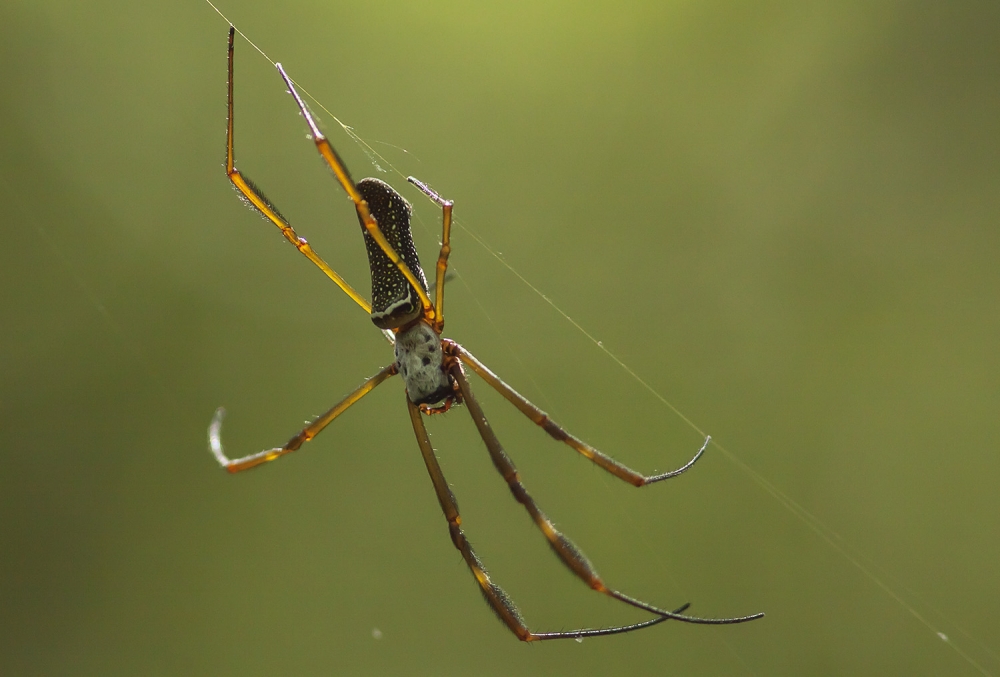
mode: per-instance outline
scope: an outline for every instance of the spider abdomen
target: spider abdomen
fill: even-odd
[[[395,344],[396,366],[404,381],[409,398],[415,404],[435,404],[453,393],[449,376],[443,368],[443,354],[440,337],[426,322],[418,322],[412,326],[397,333]]]
[[[418,294],[369,233],[361,222],[369,261],[372,289],[371,319],[376,326],[382,329],[394,329],[405,325],[419,317],[423,310]],[[421,267],[410,229],[411,206],[393,187],[378,179],[365,177],[356,184],[357,189],[367,203],[370,212],[388,242],[411,270],[423,287],[423,292],[427,291],[426,279]]]

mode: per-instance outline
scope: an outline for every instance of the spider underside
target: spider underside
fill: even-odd
[[[648,476],[636,472],[567,432],[456,342],[442,337],[445,276],[451,249],[450,233],[453,204],[413,177],[408,180],[442,209],[442,243],[437,262],[433,302],[410,232],[410,204],[386,182],[370,178],[355,183],[333,147],[319,129],[293,83],[280,64],[275,64],[307,123],[315,146],[355,206],[367,248],[372,284],[372,300],[370,304],[312,250],[254,184],[235,168],[233,133],[233,69],[235,28],[230,27],[228,45],[227,175],[243,199],[279,228],[289,241],[349,295],[394,342],[396,359],[295,435],[283,446],[232,460],[225,455],[220,438],[223,409],[217,411],[209,430],[210,447],[218,462],[231,473],[259,466],[300,448],[358,400],[396,373],[405,382],[406,404],[418,444],[448,526],[451,539],[471,571],[487,603],[504,624],[522,641],[581,638],[630,632],[672,619],[699,624],[734,624],[761,618],[762,613],[730,618],[699,618],[681,614],[689,604],[668,611],[631,597],[607,586],[582,551],[554,527],[526,490],[515,467],[488,422],[465,374],[468,367],[555,440],[561,441],[609,473],[637,487],[676,477],[691,467],[706,450],[710,437],[687,464],[670,472]],[[468,409],[492,460],[516,500],[522,504],[560,560],[590,588],[653,615],[651,619],[624,626],[555,632],[532,632],[508,595],[493,581],[463,532],[457,503],[440,468],[423,421],[423,416],[443,412],[459,401]]]

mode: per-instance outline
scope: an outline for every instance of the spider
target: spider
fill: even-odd
[[[488,422],[466,376],[466,366],[557,441],[565,443],[604,470],[637,487],[672,478],[689,469],[705,452],[710,436],[690,461],[674,471],[648,476],[631,469],[570,434],[501,379],[457,342],[440,336],[444,326],[444,289],[448,264],[453,203],[411,176],[407,180],[442,209],[442,243],[437,261],[433,303],[410,232],[410,205],[397,191],[381,180],[369,177],[355,183],[341,159],[317,125],[282,65],[275,64],[306,122],[317,149],[355,206],[366,245],[371,275],[372,300],[370,304],[313,251],[258,188],[235,167],[233,121],[234,27],[230,26],[228,42],[228,105],[226,174],[244,200],[280,229],[283,235],[357,303],[394,345],[396,359],[279,447],[231,460],[225,455],[220,437],[224,409],[218,409],[209,428],[210,447],[217,460],[230,474],[255,467],[299,449],[357,401],[392,376],[400,374],[405,385],[406,404],[416,439],[449,529],[451,540],[466,562],[487,603],[503,623],[522,641],[570,639],[626,633],[670,620],[704,624],[737,624],[762,617],[763,613],[731,618],[699,618],[681,614],[690,604],[668,611],[615,590],[605,583],[582,551],[553,525],[526,490],[515,467]],[[423,422],[423,416],[443,413],[459,402],[466,406],[498,472],[502,475],[515,499],[522,504],[560,560],[591,589],[654,615],[653,619],[622,626],[554,632],[533,632],[509,596],[492,579],[464,533],[457,502],[443,474]]]

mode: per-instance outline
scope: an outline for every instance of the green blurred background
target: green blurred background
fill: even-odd
[[[475,242],[473,233],[720,443],[685,477],[639,491],[612,479],[547,437],[480,384],[485,410],[539,502],[617,588],[666,607],[693,601],[692,612],[711,617],[767,611],[763,621],[721,629],[670,623],[629,636],[523,647],[492,617],[449,537],[411,432],[398,380],[377,390],[299,454],[242,477],[223,474],[207,451],[206,428],[217,405],[230,409],[223,437],[234,456],[274,446],[390,360],[391,350],[361,311],[236,198],[223,173],[226,22],[201,0],[154,4],[9,0],[0,5],[0,197],[3,207],[0,253],[0,672],[6,675],[554,675],[1000,675],[1000,359],[1000,164],[1000,6],[995,2],[787,2],[446,3],[222,2],[221,9],[300,83],[386,157],[377,168],[326,113],[321,121],[357,177],[375,174],[397,185],[416,205],[418,246],[429,263],[438,237],[439,212],[400,178],[417,174],[458,203],[446,331],[581,437],[643,471],[676,467],[697,449],[701,437]],[[645,616],[588,591],[557,562],[494,471],[463,409],[428,423],[470,535],[491,571],[539,631],[633,622]],[[367,292],[366,258],[353,211],[304,137],[305,127],[273,68],[242,39],[236,44],[238,162],[336,269]],[[820,521],[819,533],[739,465],[743,462]]]

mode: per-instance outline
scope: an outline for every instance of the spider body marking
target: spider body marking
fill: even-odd
[[[372,296],[371,321],[380,329],[400,329],[424,315],[419,295],[366,228],[364,220],[359,213],[359,219],[367,251],[371,276]],[[427,284],[412,237],[410,226],[411,206],[399,193],[388,184],[376,178],[364,178],[357,182],[357,190],[367,204],[370,214],[374,218],[388,243],[399,255],[416,277],[423,291],[427,294]]]
[[[308,126],[316,148],[355,207],[368,252],[372,285],[371,304],[333,270],[235,165],[233,110],[234,27],[230,26],[228,48],[227,176],[244,200],[280,229],[285,238],[336,283],[395,344],[395,360],[293,436],[284,446],[233,459],[226,457],[220,437],[224,409],[218,409],[209,428],[209,448],[222,467],[232,474],[260,466],[301,448],[346,410],[380,384],[399,373],[404,381],[407,407],[415,437],[448,527],[451,542],[460,552],[490,608],[517,638],[527,642],[624,634],[670,620],[713,625],[741,623],[763,617],[763,613],[729,618],[702,618],[683,615],[688,603],[670,611],[632,597],[607,585],[580,548],[560,532],[532,498],[492,428],[472,390],[464,370],[466,366],[556,441],[562,442],[604,470],[637,488],[674,477],[690,469],[706,450],[710,437],[686,464],[674,470],[652,475],[639,473],[570,434],[455,341],[441,338],[444,325],[444,286],[451,248],[450,237],[453,204],[412,176],[407,180],[442,209],[442,234],[433,301],[409,230],[410,205],[396,190],[378,179],[363,179],[355,184],[348,170],[318,126],[281,64],[275,64]],[[555,553],[571,573],[591,589],[651,615],[649,619],[620,626],[552,632],[533,632],[507,593],[493,581],[465,535],[456,500],[441,469],[423,421],[425,415],[443,412],[459,401],[466,405],[494,466]]]

